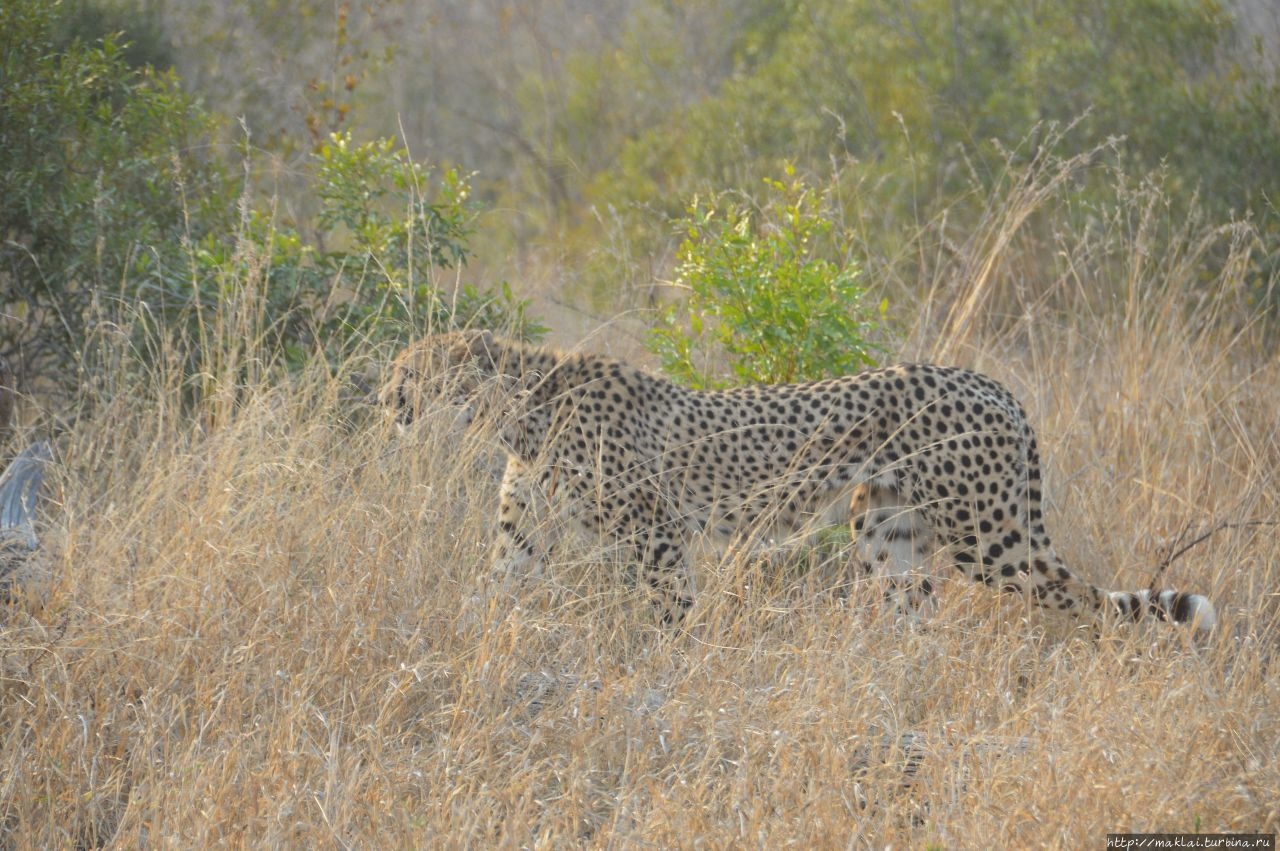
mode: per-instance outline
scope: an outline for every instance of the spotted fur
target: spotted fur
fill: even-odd
[[[686,556],[695,534],[726,541],[743,534],[770,537],[789,534],[816,522],[853,522],[857,555],[866,567],[897,579],[919,599],[934,590],[928,579],[908,581],[937,545],[945,548],[957,570],[974,580],[1087,621],[1153,617],[1211,630],[1217,617],[1204,596],[1170,591],[1105,591],[1071,573],[1054,551],[1043,525],[1040,465],[1035,436],[1022,408],[1005,387],[988,377],[960,368],[910,363],[817,382],[747,387],[715,392],[693,391],[611,358],[530,346],[477,331],[447,333],[422,340],[398,355],[381,396],[403,426],[440,402],[457,404],[461,423],[477,418],[495,425],[508,456],[500,492],[495,560],[508,568],[534,568],[546,557],[532,521],[540,505],[553,505],[559,515],[626,548],[640,564],[643,578],[655,592],[664,622],[679,622],[695,596]]]

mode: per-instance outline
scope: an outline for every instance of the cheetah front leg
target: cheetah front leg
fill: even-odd
[[[546,497],[540,493],[537,474],[514,455],[509,455],[499,491],[498,527],[493,549],[492,564],[496,574],[537,576],[541,574],[546,561],[545,545],[539,543],[538,536],[551,537],[543,511],[538,510]]]

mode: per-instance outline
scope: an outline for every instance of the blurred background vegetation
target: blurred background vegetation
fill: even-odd
[[[608,316],[628,307],[660,308],[669,298],[656,287],[677,275],[691,215],[723,208],[739,218],[783,179],[817,199],[830,270],[851,269],[880,309],[902,297],[883,282],[931,281],[982,235],[992,193],[1014,191],[1063,162],[1052,200],[1028,209],[999,273],[1024,292],[1055,276],[1056,235],[1102,227],[1125,200],[1157,185],[1162,226],[1169,239],[1185,236],[1185,222],[1247,222],[1253,240],[1245,300],[1273,314],[1280,241],[1280,11],[1268,0],[700,0],[447,0],[282,3],[277,0],[8,0],[0,11],[0,282],[3,286],[0,350],[22,373],[43,362],[84,368],[83,349],[95,334],[167,331],[196,364],[210,301],[245,298],[263,315],[262,334],[286,364],[443,322],[478,321],[541,334],[526,301],[536,295]],[[1234,255],[1225,243],[1202,252],[1207,268]]]

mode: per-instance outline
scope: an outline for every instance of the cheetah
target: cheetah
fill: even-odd
[[[500,490],[494,561],[504,569],[537,569],[547,555],[531,521],[543,505],[553,505],[557,516],[621,546],[635,559],[666,624],[679,624],[694,601],[688,551],[697,534],[726,544],[743,535],[787,534],[822,524],[853,522],[856,561],[908,586],[907,578],[940,543],[957,570],[969,578],[1093,625],[1150,616],[1208,631],[1217,623],[1213,606],[1205,596],[1168,590],[1105,591],[1072,573],[1054,551],[1043,524],[1040,464],[1036,439],[1023,409],[1008,390],[989,377],[958,367],[909,363],[816,382],[694,391],[620,361],[590,353],[568,353],[505,339],[486,331],[457,331],[424,338],[399,354],[378,397],[402,428],[442,401],[455,409],[460,428],[479,421],[491,424],[508,456]],[[927,579],[910,587],[926,599],[933,587]]]

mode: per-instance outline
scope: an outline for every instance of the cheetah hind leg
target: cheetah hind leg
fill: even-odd
[[[632,544],[640,558],[643,577],[650,590],[652,599],[664,626],[677,627],[683,625],[687,614],[692,607],[696,593],[696,587],[688,560],[688,541],[682,533],[679,524],[666,520],[644,529],[632,528]]]
[[[901,613],[914,614],[933,607],[933,583],[923,569],[934,545],[935,536],[925,514],[889,487],[868,483],[856,488],[851,501],[852,524],[855,540],[855,558],[867,573],[879,573],[890,583],[886,595]],[[1037,565],[1038,572],[1012,561],[1004,570],[996,569],[973,576],[978,579],[999,574],[1021,576],[1040,572],[1051,581],[1032,588],[1032,598],[1041,608],[1061,610],[1067,597],[1077,603],[1070,610],[1078,616],[1088,616],[1089,600],[1103,620],[1138,621],[1149,617],[1157,620],[1189,624],[1198,633],[1209,633],[1217,624],[1217,614],[1211,602],[1202,595],[1166,590],[1110,591],[1095,586],[1069,573],[1058,558],[1051,553]],[[1011,591],[1020,586],[1013,584],[1006,588]]]
[[[854,541],[854,560],[864,573],[876,575],[886,582],[885,597],[898,613],[914,616],[931,614],[936,604],[933,596],[934,584],[925,567],[934,538],[933,530],[921,510],[912,506],[894,489],[869,482],[856,488],[851,499],[851,523]]]

